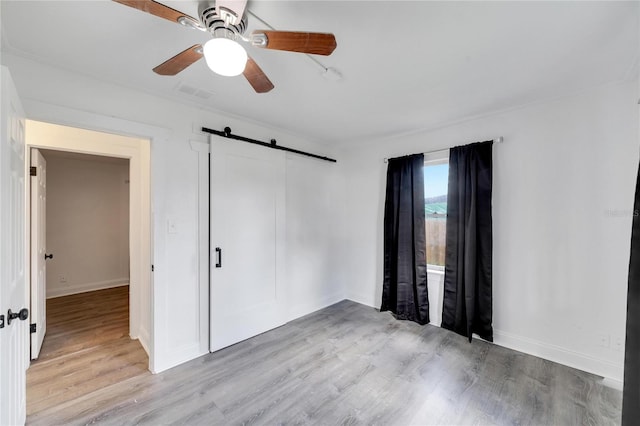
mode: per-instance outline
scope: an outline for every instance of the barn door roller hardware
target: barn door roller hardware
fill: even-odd
[[[231,139],[237,140],[262,146],[273,149],[289,152],[331,162],[337,162],[336,160],[325,156],[322,156],[295,149],[282,146],[278,146],[275,139],[271,139],[270,143],[232,134],[230,127],[225,127],[223,132],[203,127],[201,131],[208,133]]]

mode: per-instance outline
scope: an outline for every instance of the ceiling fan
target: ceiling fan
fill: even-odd
[[[158,75],[175,75],[204,57],[207,64],[214,72],[226,76],[234,76],[242,73],[257,93],[265,93],[274,88],[273,84],[253,59],[247,55],[246,51],[239,41],[250,43],[253,46],[260,48],[323,55],[330,55],[337,46],[334,34],[327,33],[265,30],[254,31],[247,36],[244,35],[247,27],[247,17],[245,11],[247,0],[216,0],[214,4],[202,3],[199,8],[200,20],[152,0],[112,0],[119,3],[183,25],[193,29],[209,32],[213,38],[204,44],[191,46],[153,69]]]

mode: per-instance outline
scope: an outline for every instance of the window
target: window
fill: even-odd
[[[426,261],[430,269],[444,270],[445,258],[448,181],[448,150],[446,151],[430,154],[425,154],[424,178],[425,194],[425,221],[426,243]]]

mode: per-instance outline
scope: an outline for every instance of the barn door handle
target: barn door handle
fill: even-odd
[[[220,247],[216,247],[215,249],[216,255],[216,262],[215,267],[217,268],[221,268],[222,266],[222,251]]]
[[[8,310],[7,321],[7,325],[10,325],[13,320],[18,319],[23,320],[23,321],[27,319],[29,315],[29,312],[27,308],[23,308],[18,312],[14,312],[13,313],[11,309]]]
[[[46,254],[45,252],[44,258],[45,260],[50,259],[52,259],[53,258],[53,254]]]

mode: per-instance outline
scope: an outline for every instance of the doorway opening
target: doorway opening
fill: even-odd
[[[27,121],[27,164],[44,170],[41,175],[46,175],[44,209],[37,208],[38,197],[27,197],[30,204],[27,209],[31,223],[31,277],[32,343],[31,348],[33,361],[27,372],[27,415],[40,417],[65,401],[141,374],[149,374],[151,362],[151,278],[146,267],[150,262],[149,140],[121,136],[32,121]],[[43,186],[40,178],[31,177],[31,191]],[[38,238],[39,234],[46,235],[39,249]],[[44,264],[43,270],[38,269],[39,262]],[[47,231],[38,233],[38,227]]]

